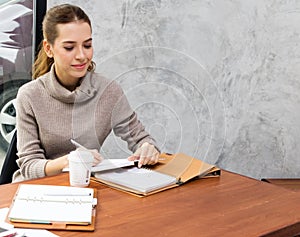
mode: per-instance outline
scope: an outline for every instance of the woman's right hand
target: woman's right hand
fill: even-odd
[[[101,162],[102,162],[103,158],[100,154],[97,149],[91,149],[93,150],[89,150],[92,154],[94,158],[93,162],[93,166],[95,166]]]

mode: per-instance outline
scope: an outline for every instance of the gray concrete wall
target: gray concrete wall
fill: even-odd
[[[93,23],[93,38],[97,70],[106,76],[116,80],[121,84],[132,106],[138,113],[140,118],[165,152],[183,152],[211,163],[216,163],[222,168],[255,178],[273,177],[299,177],[300,173],[299,151],[300,131],[300,0],[200,0],[196,1],[188,0],[153,1],[149,0],[124,0],[60,1],[48,0],[48,6],[66,2],[79,5],[89,14]],[[125,143],[110,135],[101,151],[108,158],[119,158],[128,156]]]

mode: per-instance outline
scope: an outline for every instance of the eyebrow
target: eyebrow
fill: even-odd
[[[64,41],[61,43],[78,43],[75,41]],[[84,43],[88,43],[86,42],[92,41],[92,38],[90,38],[84,41],[82,42]]]

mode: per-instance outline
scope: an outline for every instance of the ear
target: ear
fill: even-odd
[[[43,42],[43,47],[45,52],[49,58],[52,58],[53,57],[52,48],[51,43],[50,45],[46,39],[44,39]]]

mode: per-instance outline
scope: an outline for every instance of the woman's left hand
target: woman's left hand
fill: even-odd
[[[155,147],[155,146],[147,142],[145,142],[138,148],[134,154],[129,157],[128,158],[129,161],[133,161],[138,160],[138,166],[139,168],[143,166],[141,165],[153,165],[157,163],[159,159],[159,152]]]

